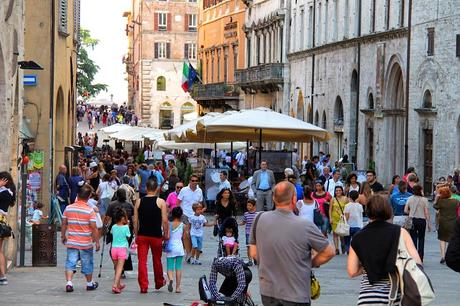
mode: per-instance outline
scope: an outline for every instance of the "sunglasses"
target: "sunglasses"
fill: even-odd
[[[198,180],[190,180],[190,182],[198,182]]]
[[[182,186],[176,186],[176,189],[182,189],[184,187]]]

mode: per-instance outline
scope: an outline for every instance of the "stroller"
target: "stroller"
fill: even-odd
[[[199,289],[200,299],[207,303],[208,306],[224,305],[225,306],[256,306],[251,297],[248,291],[248,287],[252,279],[252,273],[248,266],[244,263],[242,259],[233,257],[223,257],[219,258],[215,258],[212,265],[212,269],[210,277],[210,282],[214,281],[214,287],[216,284],[218,273],[224,274],[225,278],[219,290],[220,297],[216,298],[213,294],[210,286],[205,275],[201,276],[199,280]],[[240,266],[244,274],[245,282],[245,286],[237,299],[233,300],[231,297],[238,288],[238,276],[236,271],[241,271]],[[228,271],[228,266],[225,265],[232,265],[239,268],[232,271]]]
[[[235,238],[235,242],[239,245],[238,238],[238,225],[237,220],[233,217],[227,217],[219,226],[219,230],[218,234],[219,238],[219,243],[217,255],[219,257],[224,257],[232,254],[227,254],[225,246],[223,244],[222,238],[224,237],[226,233],[225,232],[227,228],[231,228],[233,231],[233,237]]]

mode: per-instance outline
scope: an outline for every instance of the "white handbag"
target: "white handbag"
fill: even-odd
[[[343,237],[351,235],[350,234],[350,228],[349,224],[348,224],[343,210],[339,202],[339,208],[340,208],[342,213],[339,221],[334,232],[339,236]]]

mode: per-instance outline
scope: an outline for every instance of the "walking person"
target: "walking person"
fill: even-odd
[[[256,200],[257,211],[269,211],[273,209],[272,189],[276,183],[273,171],[268,169],[268,165],[267,161],[263,160],[260,165],[260,169],[254,172],[251,187],[255,194]]]
[[[346,205],[344,210],[345,216],[350,227],[350,234],[344,237],[346,248],[346,253],[349,254],[350,245],[354,235],[358,232],[363,228],[363,206],[359,203],[356,202],[359,196],[359,191],[353,190],[349,192],[349,197],[351,201]]]
[[[14,206],[16,201],[16,188],[14,182],[10,173],[6,172],[0,172],[0,221],[7,223],[8,212],[9,208]],[[3,252],[3,243],[7,237],[0,237],[0,285],[7,285],[8,281],[6,277],[6,263],[5,256]]]
[[[247,262],[248,266],[252,266],[253,262],[250,256],[249,249],[250,233],[252,225],[257,214],[256,209],[256,201],[252,199],[248,199],[247,202],[246,206],[247,210],[244,214],[241,223],[238,225],[244,225],[245,227],[245,239],[247,251],[247,254],[249,261]]]
[[[345,252],[345,242],[344,237],[341,237],[335,233],[338,224],[341,219],[344,212],[345,207],[348,202],[348,198],[344,195],[342,186],[336,186],[334,192],[334,196],[331,202],[329,209],[329,214],[331,222],[331,225],[333,233],[333,237],[334,245],[336,249],[336,255],[340,254],[339,253],[339,240],[340,242],[341,250],[343,255]]]
[[[330,224],[329,216],[330,218],[329,212],[330,202],[332,198],[331,194],[324,190],[324,186],[322,181],[319,179],[315,181],[315,189],[313,193],[312,191],[312,197],[319,205],[320,210],[322,215],[323,215],[323,224],[321,228],[321,231],[325,237],[327,237]]]
[[[423,261],[424,257],[424,251],[425,235],[427,224],[428,226],[428,231],[431,231],[431,227],[430,216],[428,208],[428,200],[424,197],[423,193],[423,189],[421,185],[417,184],[413,187],[414,195],[410,197],[407,201],[404,212],[409,215],[410,218],[412,218],[413,227],[409,231],[412,238],[414,244],[417,250],[422,261]]]
[[[357,176],[356,173],[350,173],[347,178],[346,180],[346,184],[345,193],[348,197],[351,191],[357,191],[359,194],[360,188],[360,184],[357,180]]]
[[[354,235],[349,252],[347,267],[348,275],[353,278],[362,275],[361,286],[357,305],[399,305],[400,301],[400,294],[394,302],[390,304],[389,295],[391,286],[388,274],[397,272],[396,265],[396,257],[400,235],[403,235],[405,245],[409,254],[418,264],[422,264],[416,249],[408,232],[400,227],[386,221],[392,218],[393,213],[387,197],[382,195],[375,195],[369,198],[367,205],[367,213],[371,222],[360,231]]]
[[[72,167],[71,171],[71,175],[69,179],[70,195],[70,203],[74,203],[77,197],[78,190],[82,187],[85,182],[84,178],[80,175],[78,167]]]
[[[152,178],[147,180],[146,185],[147,195],[136,202],[133,221],[134,225],[134,230],[136,237],[136,242],[138,246],[138,281],[141,293],[147,293],[149,285],[147,267],[147,259],[149,248],[151,249],[153,261],[153,265],[155,280],[155,289],[159,289],[165,285],[166,281],[163,276],[163,269],[161,261],[162,251],[162,240],[169,240],[169,225],[167,217],[167,209],[164,200],[158,197],[158,184],[156,180]]]
[[[67,175],[67,168],[65,165],[61,165],[60,167],[59,165],[59,172],[57,176],[55,181],[56,193],[60,206],[62,212],[64,211],[66,207],[69,203],[70,187],[67,178],[66,173]]]
[[[266,306],[290,305],[309,306],[311,289],[310,278],[312,267],[318,267],[328,262],[334,255],[334,249],[313,223],[306,222],[292,212],[296,202],[295,188],[291,183],[284,181],[277,184],[274,188],[274,193],[273,197],[276,207],[274,211],[259,213],[254,221],[251,231],[250,242],[250,257],[258,261],[259,267],[259,281],[262,304]],[[312,250],[317,254],[312,258]]]
[[[125,262],[128,258],[129,246],[128,242],[132,234],[129,228],[128,216],[125,210],[118,206],[114,212],[114,216],[113,220],[115,224],[111,228],[112,239],[111,256],[114,263],[115,270],[114,281],[112,287],[112,293],[119,294],[125,288],[125,284],[121,284],[121,277],[124,270],[124,266]]]
[[[302,218],[313,223],[314,223],[314,212],[315,208],[319,208],[319,203],[318,205],[317,201],[312,198],[312,191],[311,187],[307,185],[304,188],[303,194],[303,198],[297,201],[296,206],[297,212],[298,210],[298,215]]]
[[[451,192],[449,186],[445,186],[438,189],[439,198],[433,206],[437,211],[439,215],[439,219],[438,238],[440,245],[441,258],[440,263],[443,264],[445,263],[445,254],[447,245],[450,241],[453,234],[458,212],[458,208],[460,207],[460,203],[458,200],[451,198]]]
[[[223,189],[217,194],[216,199],[215,205],[216,209],[216,221],[222,231],[221,226],[225,219],[232,217],[236,217],[237,213],[236,206],[236,202],[234,198],[233,194],[230,189]]]
[[[93,191],[92,187],[88,185],[83,185],[79,192],[75,203],[67,206],[64,211],[62,219],[61,234],[61,241],[67,248],[67,255],[65,264],[66,288],[66,292],[74,292],[72,280],[74,272],[76,269],[77,261],[81,260],[82,267],[81,272],[85,275],[86,281],[86,290],[90,291],[98,288],[98,283],[93,281],[92,275],[94,266],[93,261],[93,243],[95,243],[95,251],[99,251],[100,248],[98,230],[96,224],[96,214],[92,208],[87,203]]]
[[[167,273],[169,282],[168,285],[168,291],[171,292],[173,291],[173,278],[174,271],[176,276],[176,293],[180,293],[181,291],[182,264],[184,255],[185,255],[183,242],[185,233],[184,225],[181,220],[183,213],[182,209],[179,207],[174,207],[171,212],[172,220],[170,223],[170,237],[168,241],[167,248]]]
[[[99,185],[98,189],[96,191],[96,195],[97,193],[99,200],[98,206],[102,219],[105,215],[108,207],[113,196],[115,191],[112,187],[109,180],[110,180],[110,175],[108,174],[104,174],[106,175],[102,178],[102,182]]]

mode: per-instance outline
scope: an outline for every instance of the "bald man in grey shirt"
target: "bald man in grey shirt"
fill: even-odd
[[[314,224],[297,216],[292,212],[296,202],[296,191],[292,184],[285,181],[275,185],[273,198],[276,206],[276,210],[259,214],[252,226],[250,240],[250,257],[259,261],[259,282],[263,305],[267,306],[284,305],[301,305],[305,306],[310,305],[310,276],[312,267],[317,267],[329,261],[335,254],[335,249],[322,234]],[[312,250],[318,253],[312,258]]]

